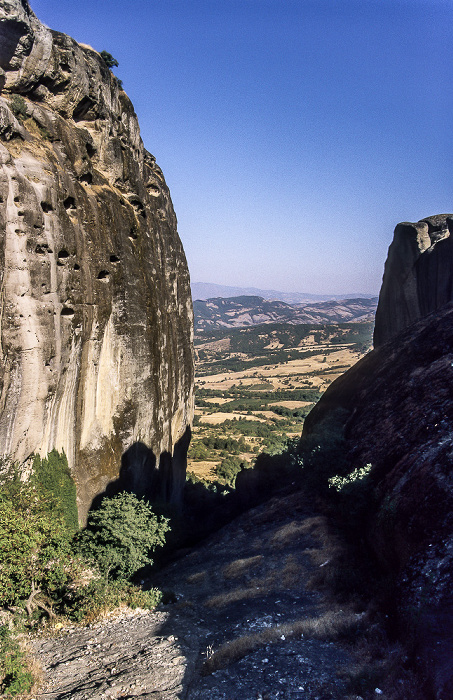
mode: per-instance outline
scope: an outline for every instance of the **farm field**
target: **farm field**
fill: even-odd
[[[219,480],[231,484],[242,466],[252,466],[257,455],[263,451],[273,454],[283,451],[289,440],[300,438],[305,417],[332,381],[352,366],[371,348],[373,323],[348,323],[317,326],[279,324],[201,333],[195,337],[196,368],[195,420],[192,441],[189,451],[188,470],[197,477],[209,481]]]

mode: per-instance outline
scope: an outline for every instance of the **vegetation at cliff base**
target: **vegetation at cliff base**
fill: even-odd
[[[146,565],[152,564],[150,553],[165,543],[165,534],[169,529],[169,520],[155,515],[148,504],[131,493],[120,493],[112,498],[103,500],[99,510],[89,513],[87,526],[77,540],[77,549],[87,561],[96,562],[98,568],[106,581],[114,579],[127,580],[137,571]]]
[[[66,456],[63,451],[62,455],[54,448],[45,459],[36,454],[33,463],[33,481],[46,493],[54,498],[69,530],[75,532],[78,530],[78,515],[76,495],[76,487],[70,472]]]
[[[26,656],[22,650],[17,640],[7,625],[0,625],[0,687],[1,697],[6,698],[29,693],[31,691],[34,681],[34,677],[28,667]]]
[[[152,608],[159,603],[162,594],[157,590],[143,591],[130,580],[139,569],[152,563],[151,553],[164,544],[169,527],[168,519],[154,514],[149,504],[132,494],[124,493],[103,500],[98,510],[89,514],[87,527],[79,533],[78,528],[75,489],[65,455],[54,450],[46,458],[34,457],[32,474],[26,481],[22,480],[17,465],[4,461],[0,465],[0,607],[7,611],[8,626],[0,626],[0,691],[3,697],[10,697],[29,692],[33,684],[33,675],[29,669],[28,658],[19,646],[17,629],[32,628],[62,615],[77,622],[91,622],[108,610],[122,606]]]

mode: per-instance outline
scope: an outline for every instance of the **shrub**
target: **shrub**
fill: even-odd
[[[54,448],[45,459],[41,459],[39,455],[35,456],[33,462],[33,479],[41,490],[50,495],[59,503],[61,512],[69,530],[75,533],[78,529],[78,514],[76,496],[76,487],[71,475],[68,465],[67,459],[64,453],[60,454]]]
[[[152,562],[150,553],[165,543],[165,534],[169,529],[168,519],[156,516],[146,502],[137,498],[134,494],[124,492],[111,498],[104,498],[99,509],[89,514],[87,526],[78,539],[78,549],[84,557],[98,567],[107,582],[110,579],[128,579],[139,569]]]
[[[0,560],[3,564],[0,568],[0,605],[15,605],[28,599],[30,614],[32,608],[39,604],[35,598],[38,593],[48,597],[53,595],[68,581],[71,558],[70,535],[58,504],[51,495],[44,495],[34,484],[21,482],[16,471],[11,468],[0,487]]]
[[[238,457],[230,456],[222,460],[221,464],[216,467],[216,475],[220,478],[225,480],[228,484],[233,485],[237,474],[240,472],[244,465]]]
[[[17,118],[21,121],[27,117],[27,106],[25,101],[22,96],[17,94],[13,94],[10,101],[10,106],[12,111]]]
[[[343,477],[337,475],[328,479],[329,487],[334,488],[338,492],[351,490],[351,487],[360,483],[358,482],[363,482],[367,478],[372,466],[370,463],[365,466],[360,468],[356,468],[353,472]]]
[[[3,698],[13,697],[20,694],[26,694],[30,692],[34,683],[34,679],[28,667],[24,652],[20,648],[18,643],[6,625],[0,625],[0,690]]]

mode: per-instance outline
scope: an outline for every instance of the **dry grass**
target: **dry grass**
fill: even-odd
[[[203,582],[206,578],[207,574],[206,571],[201,571],[190,575],[186,578],[186,582],[190,584],[197,584]]]
[[[213,596],[205,602],[205,606],[215,608],[221,608],[233,603],[244,601],[244,600],[254,598],[263,595],[263,590],[256,586],[239,588]]]
[[[237,661],[263,646],[296,637],[304,636],[322,639],[333,639],[357,629],[362,622],[361,618],[351,613],[340,611],[327,613],[317,618],[308,618],[264,629],[260,632],[242,636],[223,645],[208,658],[203,665],[202,674],[208,675]]]
[[[215,468],[220,464],[220,460],[214,461],[197,461],[188,459],[188,464],[187,471],[192,473],[196,476],[201,479],[210,480],[215,480],[217,477],[215,472]]]
[[[299,539],[302,535],[307,533],[307,530],[305,522],[297,522],[293,521],[282,526],[272,537],[269,544],[273,547],[281,547],[293,543]]]
[[[213,414],[201,416],[200,419],[200,424],[208,424],[213,425],[220,424],[228,420],[232,420],[235,417],[238,421],[241,417],[245,420],[250,420],[251,416],[241,413],[226,413],[218,412]],[[265,419],[259,418],[255,415],[254,415],[252,420],[265,423],[266,421]]]
[[[225,566],[222,572],[224,578],[231,579],[240,577],[249,572],[253,568],[259,564],[263,562],[263,557],[261,554],[256,556],[243,559],[238,559]]]
[[[309,406],[313,403],[309,401],[285,400],[280,401],[275,401],[268,404],[270,406],[280,406],[285,407],[292,410],[308,406]]]

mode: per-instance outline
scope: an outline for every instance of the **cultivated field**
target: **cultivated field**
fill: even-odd
[[[194,434],[189,453],[188,470],[199,478],[233,483],[235,474],[242,466],[250,466],[261,450],[273,454],[283,450],[289,439],[298,439],[302,431],[304,418],[331,382],[359,360],[371,347],[372,323],[316,326],[263,326],[199,335],[195,341],[196,355],[196,400]]]

